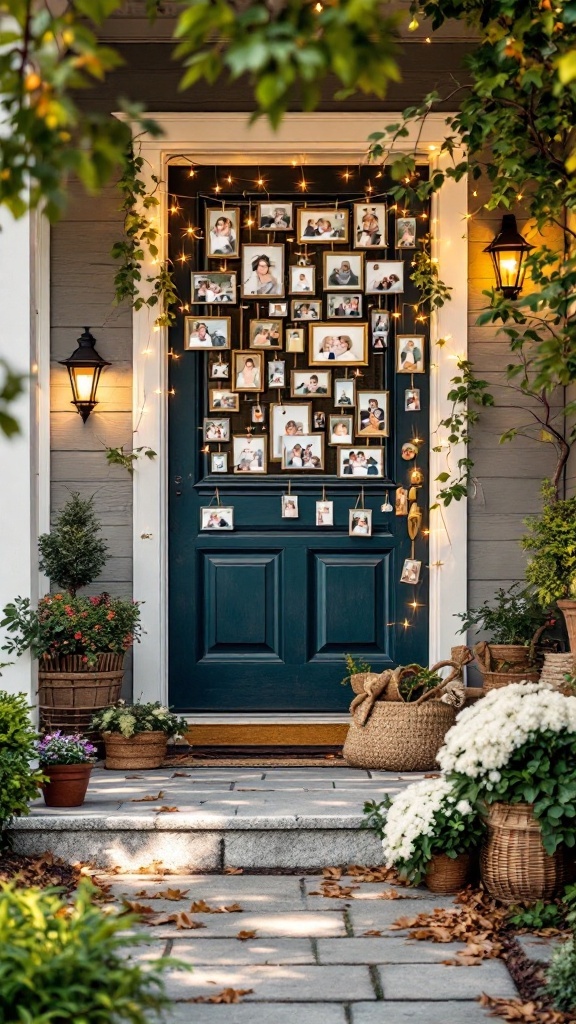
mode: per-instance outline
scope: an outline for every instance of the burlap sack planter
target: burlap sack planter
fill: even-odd
[[[352,767],[392,771],[427,771],[437,769],[436,756],[444,741],[445,734],[455,721],[456,708],[435,700],[420,704],[409,704],[392,701],[376,701],[365,724],[361,724],[361,707],[354,711],[343,751],[346,762]]]
[[[353,692],[358,695],[364,692],[366,682],[369,682],[378,678],[379,673],[374,673],[371,672],[367,673],[358,673],[351,676],[350,681]]]

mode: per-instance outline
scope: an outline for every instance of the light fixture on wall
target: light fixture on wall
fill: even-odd
[[[78,346],[68,359],[59,361],[68,368],[73,397],[72,402],[76,407],[84,422],[86,422],[90,414],[97,404],[96,394],[102,369],[111,364],[100,356],[95,348],[95,339],[90,332],[89,327],[85,327],[83,333],[78,339]]]
[[[513,214],[505,214],[502,219],[501,231],[483,251],[491,254],[497,283],[497,290],[501,291],[505,299],[517,299],[522,289],[526,267],[526,259],[529,253],[534,247],[526,241],[517,229],[516,218]]]

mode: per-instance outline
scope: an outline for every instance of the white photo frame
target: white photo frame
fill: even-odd
[[[403,260],[380,260],[366,260],[366,285],[365,292],[369,295],[387,295],[402,294],[405,289],[405,265]]]
[[[241,297],[246,298],[262,299],[278,297],[283,298],[285,294],[284,271],[284,262],[285,250],[283,244],[243,244],[242,252]]]
[[[212,506],[200,507],[200,529],[202,532],[207,531],[230,531],[234,529],[234,508],[231,506]]]

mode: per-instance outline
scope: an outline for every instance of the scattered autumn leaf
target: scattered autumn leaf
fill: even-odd
[[[154,926],[168,924],[175,924],[178,929],[191,930],[207,927],[203,922],[193,920],[187,912],[180,912],[168,914],[159,914],[148,922]]]
[[[122,905],[130,912],[144,915],[154,913],[151,907],[144,905],[136,901],[129,900],[124,898],[122,901]]]
[[[362,933],[362,937],[382,937],[384,933],[380,930],[376,929],[372,929]]]
[[[518,998],[493,998],[483,993],[479,1000],[481,1007],[488,1008],[492,1011],[489,1015],[493,1017],[501,1017],[507,1021],[519,1021],[525,1024],[568,1024],[573,1020],[573,1016],[546,1007],[538,1001],[530,1001],[524,1002]]]
[[[140,798],[132,798],[130,802],[154,802],[163,798],[164,794],[164,791],[159,791],[156,796],[152,795],[147,795]]]
[[[170,813],[179,812],[179,808],[176,806],[168,806],[164,805],[157,809],[157,813]]]
[[[193,902],[189,910],[193,913],[206,913],[211,914],[234,913],[239,913],[243,912],[243,908],[237,903],[232,904],[219,907],[211,907],[205,900],[201,899]]]
[[[391,900],[402,899],[406,897],[404,897],[394,889],[389,889],[391,890],[386,890],[378,894],[376,898],[382,900]]]
[[[185,890],[177,888],[169,888],[158,891],[153,898],[160,899],[166,899],[172,901],[177,901],[186,897],[189,891],[188,889]]]
[[[331,879],[338,881],[342,876],[342,868],[338,867],[329,867],[323,869],[322,873],[324,878]]]
[[[240,1003],[243,997],[252,993],[252,989],[244,989],[225,988],[220,992],[212,996],[199,996],[182,1001],[188,1003],[201,1003],[224,1004]]]
[[[170,873],[168,869],[164,867],[162,861],[158,860],[154,860],[150,865],[144,865],[139,867],[130,873],[148,875],[164,875]]]
[[[257,933],[256,930],[241,930],[236,936],[237,939],[244,942],[245,941],[255,938]]]
[[[240,867],[224,867],[224,874],[231,875],[239,875],[244,873],[244,869]]]

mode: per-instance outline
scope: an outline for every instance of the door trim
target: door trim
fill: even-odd
[[[134,596],[141,601],[144,636],[134,650],[134,672],[137,692],[145,700],[168,700],[168,516],[167,358],[167,331],[154,329],[155,309],[144,306],[133,314],[133,407],[134,445],[147,445],[159,454],[155,460],[141,460],[133,481],[134,516],[133,521]],[[313,163],[355,165],[366,161],[368,134],[398,120],[398,113],[288,113],[276,134],[262,119],[249,127],[246,113],[165,113],[150,114],[163,129],[162,139],[139,138],[145,163],[142,175],[153,189],[152,174],[165,181],[167,163],[207,162],[229,166],[251,163],[279,164],[295,160],[295,167]],[[452,299],[431,319],[431,345],[435,358],[431,366],[430,431],[444,445],[436,424],[448,415],[451,406],[446,397],[458,357],[467,355],[467,176],[456,182],[450,178],[439,195],[432,196],[432,221],[436,230],[436,251],[443,279],[452,287]],[[461,642],[453,615],[466,609],[467,579],[467,503],[465,499],[431,513],[429,554],[430,558],[429,663],[448,657],[452,646]],[[398,144],[398,151],[410,151],[437,168],[448,160],[438,153],[450,114],[431,115]],[[431,481],[446,468],[446,449],[430,452]],[[166,189],[157,212],[157,222],[165,244],[168,217]],[[146,294],[146,278],[155,268],[144,262],[142,292]],[[451,450],[452,466],[465,451]],[[438,339],[445,339],[444,347],[433,348]]]

